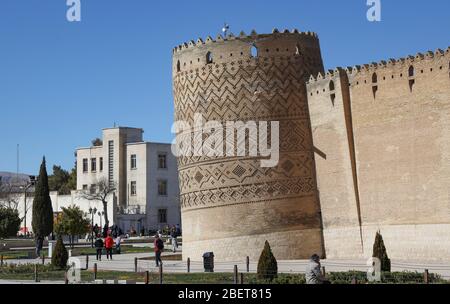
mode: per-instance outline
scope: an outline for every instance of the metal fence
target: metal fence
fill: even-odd
[[[230,262],[216,261],[211,265],[202,261],[194,261],[189,258],[185,261],[177,260],[165,260],[163,255],[163,264],[158,266],[153,258],[122,260],[118,259],[105,262],[96,261],[94,256],[77,256],[81,263],[80,267],[81,277],[80,283],[127,284],[139,283],[148,284],[194,283],[207,283],[236,284],[259,283],[265,282],[262,278],[275,278],[275,283],[298,284],[306,283],[304,275],[308,261],[277,261],[278,272],[257,273],[257,262],[251,261],[248,257],[242,261]],[[450,266],[400,263],[392,263],[392,268],[399,271],[391,273],[383,273],[381,283],[392,284],[400,283],[421,284],[450,283]],[[48,266],[50,261],[44,257],[40,259],[26,260],[21,264],[9,263],[0,256],[0,274],[6,277],[10,274],[24,280],[34,280],[35,282],[49,280],[69,283],[67,271],[58,271]],[[329,261],[322,262],[322,272],[325,278],[336,284],[366,284],[368,267],[362,263],[356,263]]]

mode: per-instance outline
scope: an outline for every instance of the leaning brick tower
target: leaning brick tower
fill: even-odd
[[[201,260],[203,252],[213,252],[219,261],[244,260],[246,256],[256,260],[262,251],[265,240],[269,241],[277,259],[293,259],[308,258],[312,253],[324,254],[320,208],[316,183],[313,145],[307,99],[306,82],[310,76],[324,71],[319,42],[316,34],[297,30],[280,32],[275,29],[272,34],[257,34],[254,30],[249,36],[242,32],[239,36],[232,36],[202,39],[180,45],[173,50],[173,85],[175,105],[175,119],[185,121],[193,125],[194,113],[201,113],[205,121],[280,121],[280,153],[278,166],[271,168],[261,168],[259,157],[217,157],[195,156],[178,158],[183,231],[183,259],[189,257],[193,260]]]

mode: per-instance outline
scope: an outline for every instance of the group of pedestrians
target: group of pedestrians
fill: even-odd
[[[116,249],[116,253],[120,254],[121,246],[121,236],[117,236],[116,239],[112,239],[114,238],[109,233],[106,238],[103,240],[100,235],[97,235],[96,241],[95,241],[94,245],[96,249],[96,257],[97,261],[101,261],[103,249],[105,249],[106,253],[106,256],[108,260],[112,260],[114,245]]]

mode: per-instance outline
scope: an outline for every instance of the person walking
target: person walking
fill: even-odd
[[[155,257],[156,267],[159,267],[160,263],[162,264],[161,255],[164,248],[164,244],[162,239],[160,238],[159,234],[156,234],[154,238],[155,238],[154,243],[154,247]]]
[[[110,234],[108,235],[105,240],[106,255],[108,260],[111,259],[112,261],[112,250],[114,245],[114,241]]]
[[[330,284],[330,282],[326,280],[321,271],[320,257],[316,254],[312,255],[308,264],[306,268],[306,274],[305,276],[307,285],[308,284]]]
[[[102,256],[102,252],[104,244],[102,238],[101,240],[100,236],[97,236],[97,238],[94,244],[94,245],[96,249],[96,259],[97,261],[101,261]]]
[[[177,236],[177,230],[175,226],[173,226],[171,230],[171,240],[173,253],[176,253],[176,249],[178,248],[177,238],[178,234]]]
[[[118,235],[115,240],[116,252],[117,254],[121,254],[121,237],[122,236]]]

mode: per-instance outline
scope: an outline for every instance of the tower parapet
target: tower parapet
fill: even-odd
[[[238,36],[230,34],[225,37],[218,35],[214,40],[210,35],[205,39],[200,38],[181,44],[173,49],[173,70],[174,74],[181,72],[191,72],[210,64],[219,64],[242,60],[247,60],[253,58],[288,57],[297,55],[306,56],[306,60],[316,63],[322,62],[321,58],[319,40],[316,33],[308,32],[301,32],[296,29],[291,31],[287,30],[281,31],[274,29],[272,34],[258,34],[253,30],[249,36],[242,31]]]

